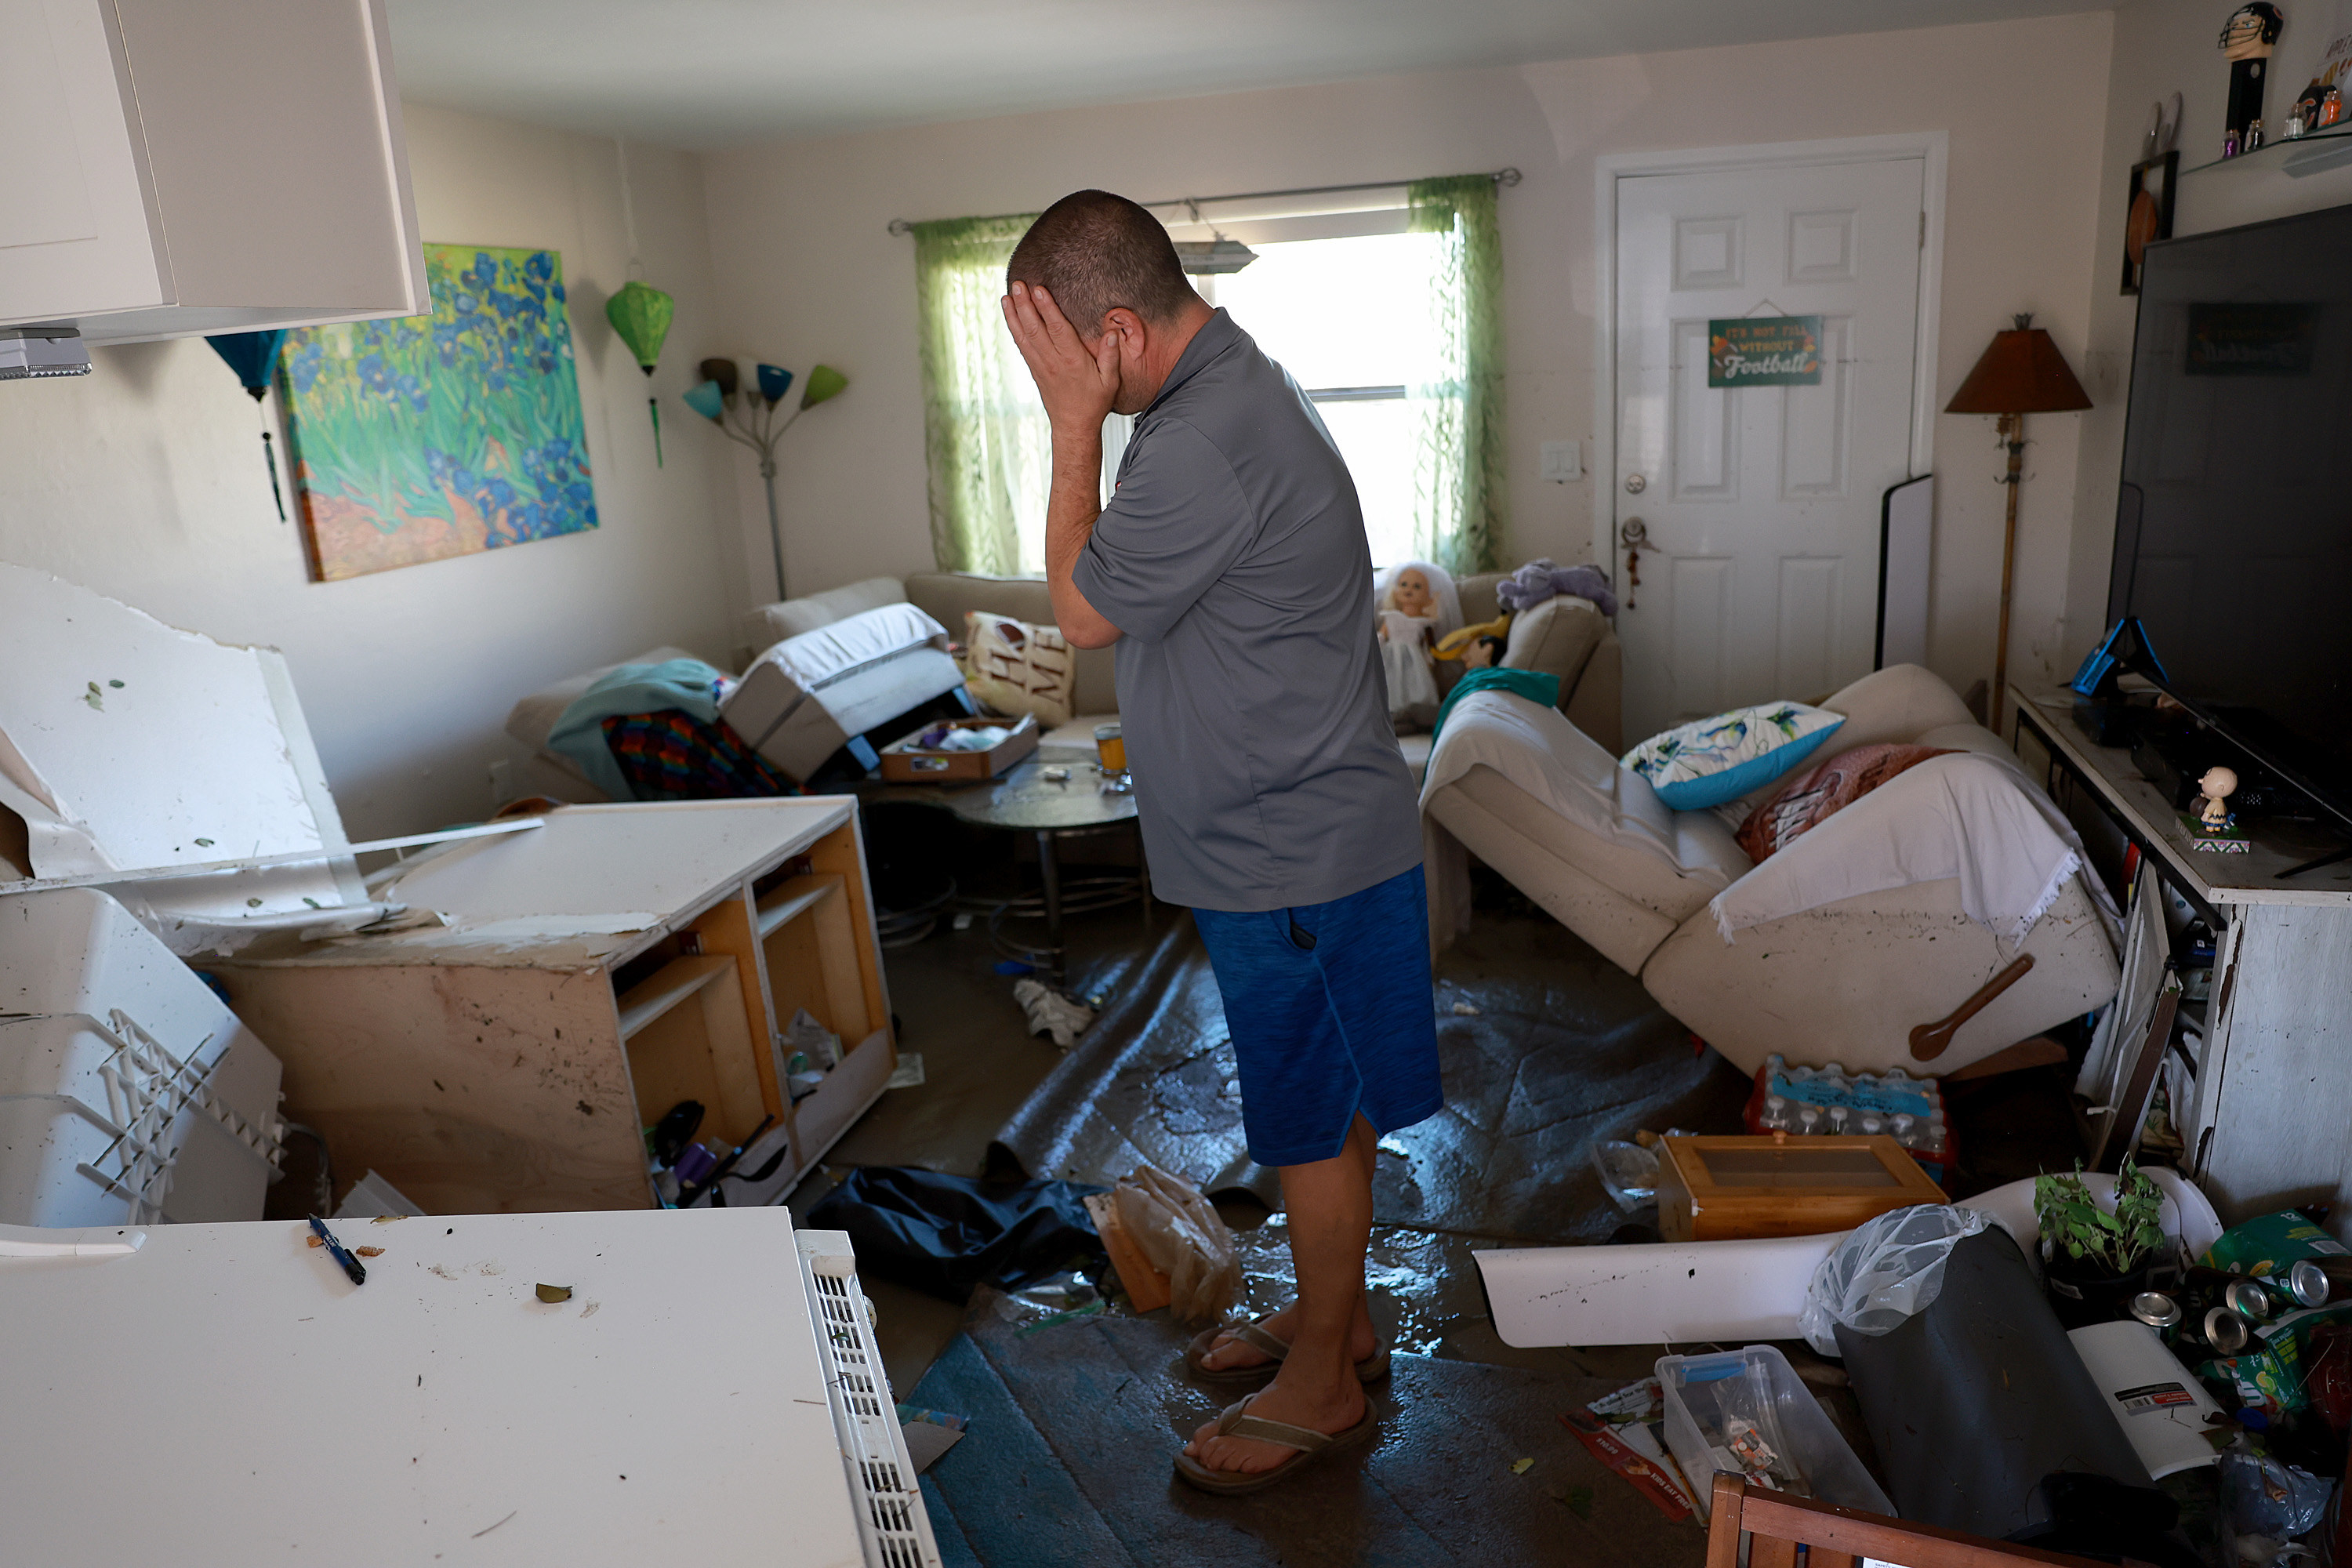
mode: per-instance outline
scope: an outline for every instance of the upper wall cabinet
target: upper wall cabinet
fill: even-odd
[[[0,326],[74,321],[91,342],[121,342],[417,314],[430,308],[402,135],[383,0],[0,0],[0,53],[9,81],[0,95]]]

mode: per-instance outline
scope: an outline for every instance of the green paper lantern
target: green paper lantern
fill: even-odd
[[[604,311],[614,331],[629,348],[646,377],[651,377],[676,310],[673,297],[641,281],[630,280],[608,299]],[[657,468],[663,465],[657,401],[649,395],[648,405],[656,452]]]
[[[614,330],[632,352],[638,364],[650,376],[676,312],[674,298],[643,282],[631,279],[606,300],[605,314]]]
[[[841,372],[829,366],[819,364],[809,373],[800,407],[805,409],[829,400],[845,389],[849,379]]]

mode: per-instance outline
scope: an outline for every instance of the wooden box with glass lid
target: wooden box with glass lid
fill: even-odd
[[[696,1138],[719,1157],[741,1152],[719,1196],[731,1205],[776,1201],[881,1093],[896,1063],[888,1005],[853,800],[803,798],[563,807],[546,816],[542,830],[463,842],[385,875],[376,896],[407,907],[410,928],[305,943],[289,933],[211,963],[241,1016],[284,1057],[289,1117],[320,1131],[343,1177],[373,1168],[430,1213],[641,1207],[666,1201],[653,1181],[646,1132],[688,1100],[704,1108]],[[836,1062],[813,1061],[795,1095],[781,1036],[803,1009],[840,1039]]]

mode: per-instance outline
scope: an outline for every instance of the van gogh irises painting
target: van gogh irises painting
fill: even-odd
[[[288,334],[281,372],[290,447],[315,579],[334,580],[593,529],[597,522],[559,255],[547,250],[427,245],[424,248],[434,307],[432,315],[301,329]]]

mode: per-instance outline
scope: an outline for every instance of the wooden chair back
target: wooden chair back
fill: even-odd
[[[1740,1535],[1751,1537],[1748,1568],[1795,1568],[1801,1546],[1805,1550],[1807,1568],[1856,1568],[1865,1557],[1907,1568],[2009,1568],[2017,1563],[2061,1564],[2061,1568],[2103,1568],[2090,1560],[2047,1552],[1747,1486],[1738,1477],[1719,1473],[1715,1476],[1709,1526],[1707,1568],[1739,1568]]]

